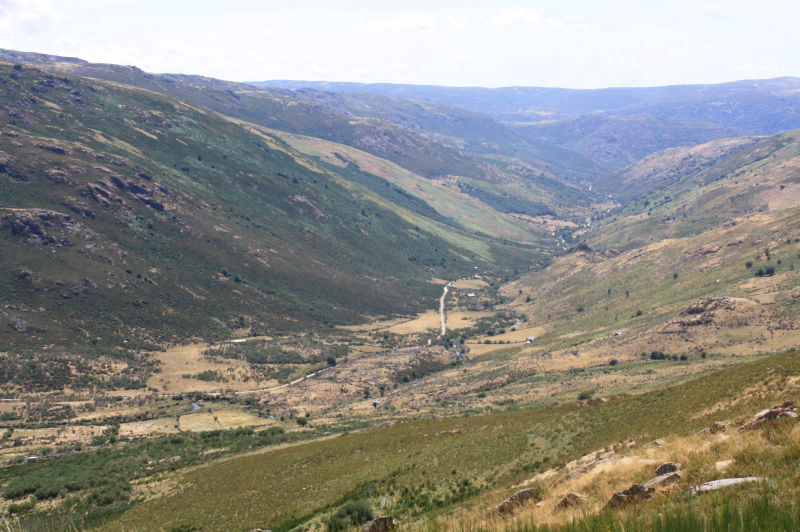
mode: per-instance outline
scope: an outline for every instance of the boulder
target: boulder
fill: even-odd
[[[652,447],[660,447],[664,442],[660,439],[656,439],[644,445],[645,448]]]
[[[783,418],[798,418],[797,409],[793,401],[787,401],[779,405],[777,405],[769,409],[757,413],[751,420],[747,422],[740,428],[740,432],[742,432],[756,429],[767,422]]]
[[[675,462],[665,462],[657,467],[655,474],[661,476],[659,475],[663,475],[677,471],[680,469],[680,464]]]
[[[764,481],[765,479],[761,477],[744,477],[738,478],[721,479],[707,482],[699,486],[696,486],[691,489],[691,493],[696,494],[711,491],[738,484]]]
[[[366,523],[362,528],[363,532],[390,532],[396,529],[398,522],[391,516],[380,516]]]
[[[681,480],[682,476],[679,471],[671,471],[655,477],[647,482],[645,486],[649,488],[664,487],[675,483]]]
[[[496,511],[501,514],[511,514],[519,507],[532,500],[538,503],[541,499],[541,489],[537,488],[527,488],[518,491],[497,506]]]
[[[714,422],[709,428],[709,432],[712,434],[716,434],[721,432],[725,432],[727,428],[727,424],[722,422]]]
[[[559,511],[564,510],[578,506],[583,504],[585,498],[582,494],[575,492],[570,492],[564,496],[554,508],[554,510]]]
[[[20,318],[14,318],[10,321],[9,325],[12,329],[19,333],[24,334],[28,332],[30,328],[28,323],[24,320]]]
[[[650,494],[655,490],[642,484],[633,484],[632,486],[625,490],[615,493],[608,502],[605,508],[610,509],[614,509],[623,508],[650,498]]]

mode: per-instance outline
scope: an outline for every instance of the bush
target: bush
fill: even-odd
[[[346,529],[357,527],[373,519],[373,514],[372,509],[368,501],[363,500],[357,501],[350,501],[339,508],[326,522],[326,527],[329,532],[338,532],[348,530]]]
[[[611,366],[615,366],[620,362],[616,359],[612,359],[609,361],[609,365]]]
[[[591,391],[582,391],[578,396],[578,400],[588,400],[592,398],[593,392]]]

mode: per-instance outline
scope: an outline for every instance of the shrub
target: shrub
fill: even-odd
[[[348,530],[346,529],[357,527],[373,519],[373,513],[370,504],[365,500],[350,501],[339,508],[326,522],[326,527],[329,532],[338,532]]]
[[[615,366],[620,362],[616,359],[612,359],[609,361],[609,365],[611,366]]]
[[[582,391],[578,396],[578,400],[588,400],[592,398],[593,392],[591,391]]]

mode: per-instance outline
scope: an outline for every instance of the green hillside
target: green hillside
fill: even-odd
[[[146,73],[136,67],[90,63],[78,59],[4,50],[0,50],[0,59],[25,63],[147,89],[214,110],[225,115],[279,130],[317,137],[351,146],[396,163],[416,173],[430,178],[454,175],[490,182],[509,179],[530,181],[537,189],[559,197],[559,205],[586,204],[591,195],[563,182],[592,180],[602,170],[584,157],[560,148],[529,140],[491,119],[455,108],[370,95],[342,96],[315,91],[275,89],[188,75]]]
[[[289,330],[358,320],[366,314],[381,315],[415,311],[421,302],[433,299],[437,289],[426,281],[433,274],[453,278],[477,265],[502,264],[532,256],[527,250],[502,247],[456,228],[423,201],[381,196],[294,151],[276,137],[203,109],[149,92],[3,63],[0,101],[3,120],[8,125],[0,139],[2,207],[2,294],[4,310],[0,335],[5,345],[16,349],[54,343],[60,345],[88,342],[119,346],[123,338],[159,341],[195,336],[214,337],[245,326],[255,331]]]

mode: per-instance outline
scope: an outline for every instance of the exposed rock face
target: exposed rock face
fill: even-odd
[[[796,412],[797,408],[793,401],[787,401],[779,405],[775,406],[771,408],[758,413],[749,421],[740,428],[740,432],[753,430],[770,421],[788,417],[797,419],[798,415]]]
[[[398,522],[391,516],[380,516],[366,523],[362,529],[365,532],[391,532],[396,529]]]
[[[74,212],[83,216],[91,218],[95,218],[95,212],[85,203],[73,197],[69,196],[62,199],[62,205],[67,207]]]
[[[8,228],[13,235],[27,238],[30,243],[55,243],[59,245],[74,245],[64,235],[64,233],[78,236],[86,240],[92,240],[97,234],[81,223],[75,220],[69,215],[45,209],[30,208],[32,209],[8,209],[0,210],[0,230]]]
[[[655,490],[642,484],[633,484],[632,486],[625,490],[615,493],[607,503],[606,508],[614,509],[623,508],[650,498],[650,494]]]
[[[14,318],[10,321],[9,325],[12,329],[19,333],[24,334],[29,331],[29,327],[28,323],[24,320],[20,318]]]
[[[541,490],[537,488],[528,488],[517,491],[510,497],[497,506],[496,511],[501,514],[511,514],[519,507],[532,500],[536,502],[540,502]]]
[[[730,313],[738,315],[744,312],[750,311],[759,306],[759,302],[746,298],[720,297],[702,299],[692,304],[679,313],[682,318],[671,321],[662,328],[660,332],[665,334],[686,332],[688,328],[715,323],[718,325],[726,322],[726,316],[730,319]]]
[[[760,482],[766,479],[759,477],[744,477],[742,478],[734,478],[714,480],[695,487],[691,489],[691,493],[696,494],[715,490],[730,486],[745,483]]]
[[[680,469],[680,464],[675,462],[666,462],[660,465],[659,465],[655,472],[656,475],[663,475],[677,471]]]
[[[725,432],[727,429],[727,424],[722,422],[714,422],[709,428],[710,433],[715,434],[722,432]]]
[[[557,511],[560,511],[579,506],[584,502],[585,498],[582,494],[575,492],[570,492],[561,499],[554,509]]]
[[[655,477],[647,482],[645,486],[649,488],[664,487],[675,483],[681,480],[682,476],[679,471],[672,471]]]

